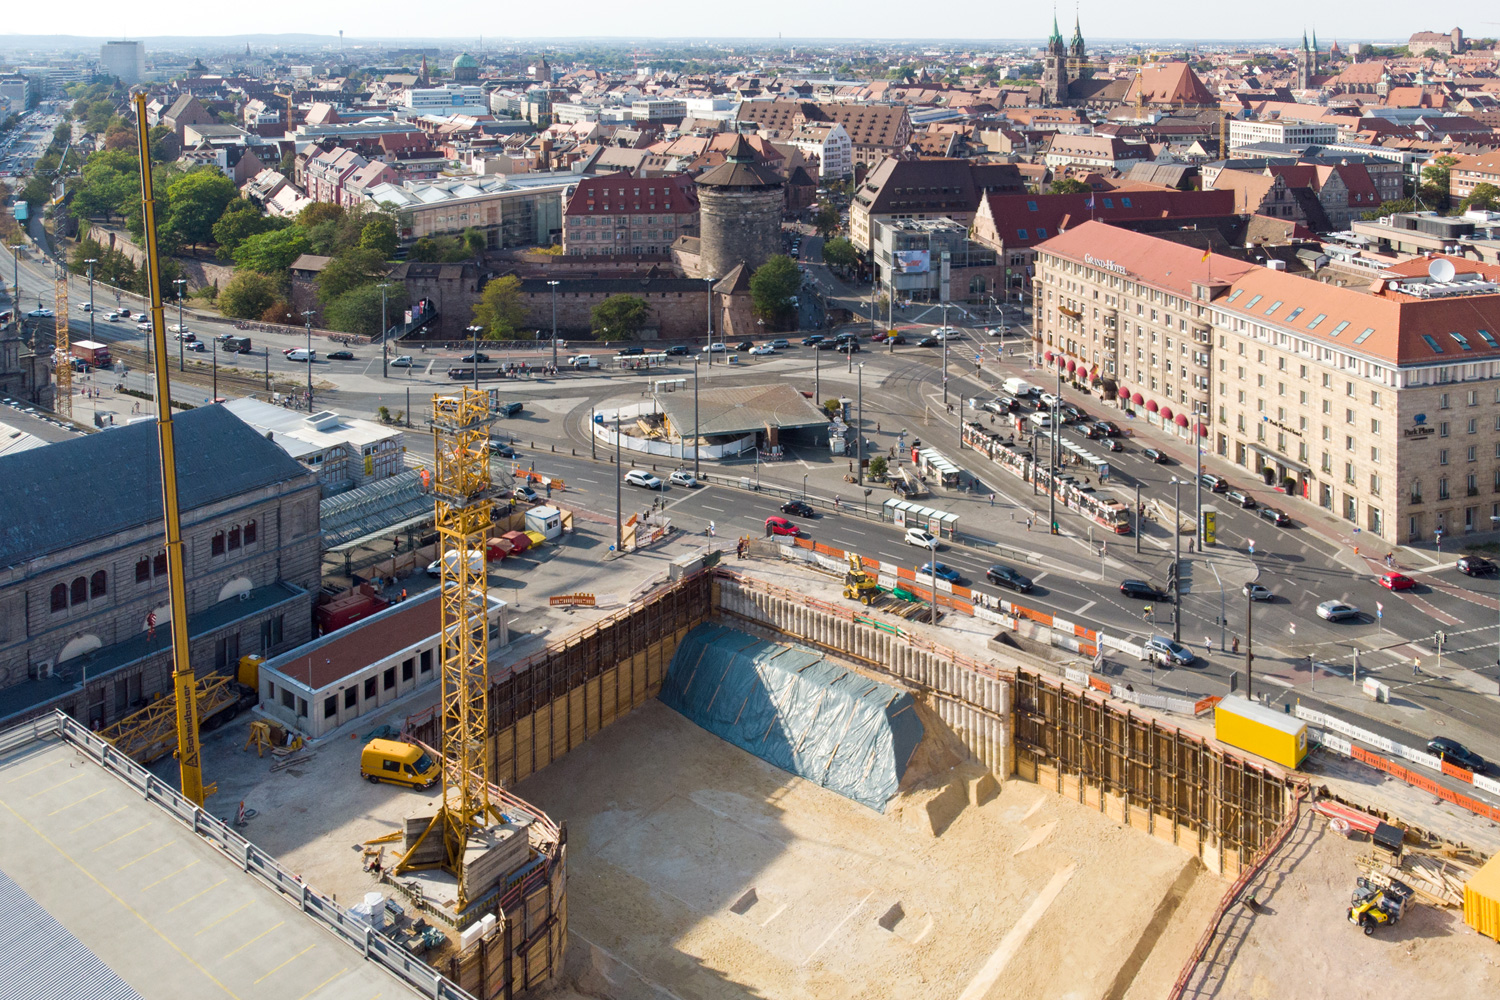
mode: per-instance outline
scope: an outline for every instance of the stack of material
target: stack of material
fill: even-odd
[[[442,864],[447,858],[442,830],[438,828],[432,830],[414,854],[408,859],[410,864],[419,865]],[[404,818],[403,851],[410,850],[432,823],[434,812],[430,811],[409,812]]]
[[[1368,855],[1360,859],[1360,865],[1368,872],[1370,879],[1378,885],[1385,885],[1392,879],[1398,879],[1413,888],[1419,897],[1432,905],[1462,907],[1464,903],[1464,887],[1474,873],[1471,868],[1426,853],[1407,853],[1398,867],[1378,855]]]
[[[527,862],[530,856],[529,835],[530,819],[512,816],[509,822],[494,825],[482,833],[471,836],[466,847],[464,862],[464,877],[471,898],[486,890]]]
[[[360,922],[365,923],[377,930],[384,930],[387,920],[387,910],[383,895],[378,892],[370,892],[365,894],[364,901],[349,908],[349,914]]]

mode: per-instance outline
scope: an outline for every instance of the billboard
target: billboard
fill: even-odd
[[[930,269],[930,251],[924,250],[917,250],[913,251],[895,251],[894,255],[896,270],[903,274],[915,274],[928,273]]]

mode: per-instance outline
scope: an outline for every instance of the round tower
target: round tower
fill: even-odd
[[[701,277],[721,278],[742,261],[751,272],[780,250],[780,224],[784,203],[784,181],[773,169],[757,162],[754,150],[744,136],[739,136],[729,150],[726,162],[705,172],[696,181],[700,212]]]

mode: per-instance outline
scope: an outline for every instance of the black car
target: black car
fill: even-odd
[[[1262,507],[1257,510],[1257,515],[1278,527],[1288,526],[1291,522],[1290,517],[1283,511],[1279,509],[1271,507]]]
[[[514,448],[510,445],[501,443],[491,442],[489,449],[490,454],[495,457],[510,459],[516,458],[518,454]]]
[[[852,338],[840,343],[835,344],[837,350],[847,353],[857,353],[861,352],[861,345],[857,340]]]
[[[937,337],[927,336],[918,341],[916,346],[923,347],[935,347],[940,346],[940,342]]]
[[[827,340],[823,335],[818,334],[814,334],[804,338],[800,342],[801,346],[815,346]]]
[[[1466,575],[1473,576],[1489,575],[1496,572],[1496,564],[1486,558],[1477,556],[1464,556],[1457,561],[1457,568]]]
[[[753,341],[749,340],[745,340],[735,344],[735,350],[738,352],[746,352],[752,349],[755,345]]]
[[[830,351],[837,349],[841,349],[842,345],[832,340],[826,339],[822,339],[812,346],[819,350]]]
[[[670,356],[686,356],[690,353],[688,348],[683,345],[674,345],[667,348],[664,353]]]
[[[490,356],[482,352],[477,352],[461,357],[460,361],[466,363],[479,363],[481,364],[490,362]]]
[[[891,336],[887,336],[883,342],[887,344],[905,345],[907,342],[903,334],[898,334]]]
[[[1199,477],[1200,484],[1215,493],[1222,493],[1227,492],[1230,487],[1229,482],[1222,477],[1211,474],[1204,474]]]
[[[1245,509],[1256,509],[1259,503],[1245,491],[1236,489],[1227,491],[1224,495],[1227,500],[1236,504]]]
[[[1143,450],[1142,454],[1152,462],[1158,464],[1166,464],[1170,461],[1167,455],[1156,449],[1152,448],[1148,448]]]
[[[998,586],[1008,587],[1022,593],[1029,593],[1033,585],[1032,580],[1010,567],[1000,564],[996,564],[989,567],[986,572],[986,578],[989,582]]]
[[[1118,426],[1107,420],[1101,420],[1096,422],[1094,426],[1106,436],[1111,437],[1118,436],[1121,432]]]
[[[628,347],[623,347],[617,350],[616,357],[640,356],[645,354],[645,348],[638,346],[630,346]]]
[[[1426,748],[1428,752],[1438,757],[1443,761],[1450,763],[1477,774],[1483,774],[1487,769],[1487,765],[1483,758],[1455,740],[1439,737],[1429,741]]]
[[[785,514],[810,518],[815,516],[816,512],[812,506],[804,501],[796,499],[786,501],[780,505],[780,511]]]
[[[1168,596],[1149,583],[1139,580],[1127,579],[1120,582],[1119,589],[1121,594],[1127,597],[1146,600],[1162,600]]]
[[[329,353],[326,357],[327,360],[355,360],[355,356],[352,351],[344,350],[340,350]]]

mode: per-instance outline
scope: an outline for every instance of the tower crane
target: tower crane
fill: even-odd
[[[394,866],[394,874],[425,867],[440,867],[457,878],[457,909],[462,912],[472,901],[463,863],[472,837],[504,818],[490,800],[488,756],[484,751],[488,718],[488,584],[485,565],[485,542],[491,527],[491,476],[488,457],[489,399],[486,391],[466,388],[458,393],[433,396],[432,419],[435,449],[434,496],[441,565],[441,777],[443,792],[437,814]],[[413,862],[413,858],[430,835],[443,838],[444,860],[434,865]]]

